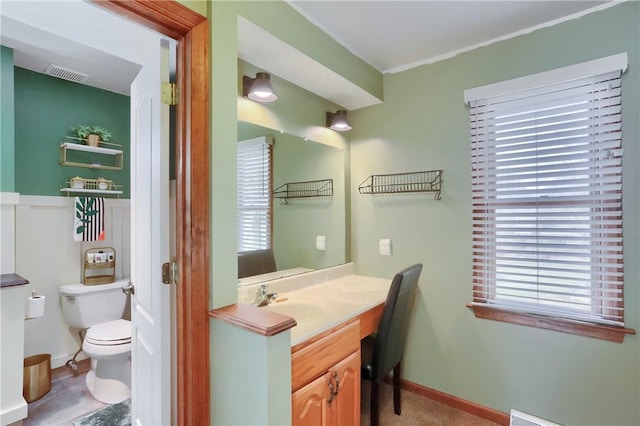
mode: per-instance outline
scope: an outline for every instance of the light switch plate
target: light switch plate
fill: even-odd
[[[379,251],[380,255],[385,256],[391,256],[391,239],[380,239],[379,242]]]
[[[326,236],[317,236],[316,239],[316,248],[317,250],[326,251]]]

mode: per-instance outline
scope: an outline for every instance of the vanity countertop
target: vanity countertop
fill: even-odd
[[[14,273],[8,274],[0,274],[0,287],[9,287],[29,284],[29,281],[19,275]]]
[[[295,318],[297,325],[291,329],[291,345],[294,346],[318,334],[330,329],[363,313],[374,307],[384,303],[391,283],[391,279],[385,279],[351,274],[287,292],[279,292],[276,301],[260,309],[281,313]],[[278,287],[275,283],[269,286],[271,291],[278,291]]]

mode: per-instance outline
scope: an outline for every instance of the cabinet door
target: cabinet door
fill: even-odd
[[[329,407],[330,417],[329,424],[339,426],[353,425],[360,426],[360,408],[361,382],[360,378],[361,358],[361,354],[359,350],[343,360],[330,370],[330,375],[335,387],[337,374],[338,392],[333,401]]]
[[[323,426],[328,425],[328,410],[330,407],[328,400],[330,395],[329,380],[331,374],[327,373],[301,388],[292,394],[292,426],[301,426],[305,425],[314,426]]]

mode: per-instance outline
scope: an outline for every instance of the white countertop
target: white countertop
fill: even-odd
[[[391,284],[391,279],[386,279],[350,274],[286,292],[280,292],[278,288],[278,280],[269,282],[269,291],[278,291],[278,299],[267,306],[260,308],[285,314],[294,317],[298,324],[291,329],[291,345],[294,346],[317,334],[332,328],[384,302]]]

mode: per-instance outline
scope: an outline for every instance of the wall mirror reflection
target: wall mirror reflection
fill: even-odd
[[[240,283],[246,285],[346,263],[345,180],[345,153],[343,149],[304,139],[300,137],[244,122],[238,122],[238,231],[239,273]],[[286,201],[272,197],[274,189],[291,182],[313,181],[321,179],[333,179],[333,196],[291,198]]]

